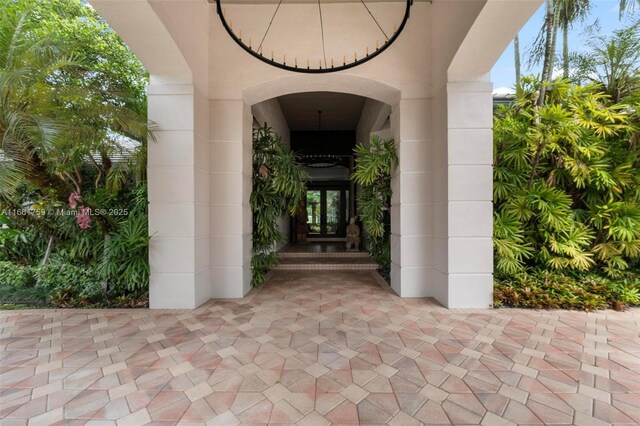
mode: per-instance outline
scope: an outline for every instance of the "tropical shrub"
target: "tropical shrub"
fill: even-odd
[[[153,135],[146,117],[146,88],[148,76],[142,65],[116,34],[84,0],[22,1],[0,0],[0,141],[0,259],[24,265],[48,267],[51,262],[72,274],[64,276],[65,285],[39,286],[58,293],[58,299],[70,306],[82,299],[94,304],[106,294],[116,297],[137,297],[146,292],[149,272],[148,253],[146,179],[146,145]],[[85,282],[81,269],[97,278]]]
[[[35,284],[35,278],[30,269],[24,266],[15,264],[11,262],[0,262],[0,285],[3,286],[17,288],[23,288],[31,286]]]
[[[79,266],[66,263],[52,262],[42,266],[30,266],[20,265],[10,262],[0,262],[0,304],[15,303],[35,305],[49,305],[60,307],[82,306],[103,304],[105,300],[105,292],[101,285],[99,276],[95,268],[88,266]]]
[[[392,193],[391,184],[391,174],[398,162],[398,158],[393,138],[384,139],[372,134],[369,147],[359,144],[354,149],[356,163],[352,179],[360,186],[357,196],[357,206],[358,214],[367,237],[368,247],[372,257],[378,264],[384,275],[388,276],[391,264],[390,227],[390,210]]]
[[[0,262],[0,309],[6,305],[49,306],[62,308],[79,307],[144,307],[148,305],[146,292],[141,289],[130,291],[123,285],[116,285],[110,284],[108,289],[104,287],[105,279],[103,273],[97,265],[77,265],[55,257],[48,264],[40,266],[17,265],[11,262]]]
[[[535,300],[530,306],[599,308],[605,306],[619,307],[638,302],[632,297],[622,297],[618,302],[606,295],[616,295],[612,282],[603,278],[590,287],[571,271],[580,272],[594,271],[600,276],[618,277],[627,269],[636,267],[640,254],[640,148],[638,142],[638,101],[630,97],[616,104],[598,85],[581,87],[564,80],[557,80],[547,86],[545,105],[537,106],[538,81],[523,78],[522,90],[513,106],[501,107],[496,110],[494,129],[494,240],[497,286],[496,301],[524,306],[513,297],[503,297],[511,291],[500,286],[508,285],[534,292],[540,288],[540,294],[530,299],[518,292],[522,300]],[[566,303],[553,298],[554,290],[545,297],[541,295],[553,285],[568,289],[569,282],[574,282],[576,291],[582,296],[602,292],[598,298]],[[554,280],[550,281],[539,278],[540,271],[549,271]],[[549,298],[554,302],[542,303]]]
[[[494,129],[495,143],[494,185],[496,268],[498,273],[515,274],[533,266],[558,270],[569,269],[585,271],[597,266],[612,274],[624,269],[640,255],[640,151],[635,141],[636,104],[613,104],[608,96],[598,92],[595,86],[579,87],[562,80],[554,82],[547,90],[547,103],[541,107],[534,105],[537,82],[528,80],[515,106],[497,109]]]
[[[48,294],[47,290],[36,286],[36,279],[34,271],[32,267],[17,264],[10,262],[0,262],[0,306],[8,304],[23,303],[42,305],[47,303]]]
[[[135,200],[131,203],[133,207],[124,221],[120,222],[117,229],[104,240],[104,250],[98,269],[101,277],[113,288],[117,288],[121,290],[136,293],[144,292],[148,288],[150,269],[148,260],[149,256],[149,242],[151,238],[148,234],[148,222],[147,189],[144,184],[135,191]]]
[[[278,219],[284,214],[295,215],[306,191],[305,183],[308,178],[301,164],[297,162],[295,154],[289,151],[282,142],[281,138],[266,124],[261,127],[253,130],[253,156],[252,193],[250,197],[250,201],[253,217],[253,230],[252,285],[258,285],[263,283],[267,272],[277,264],[278,256],[275,250],[277,243],[286,241],[286,237],[282,235],[278,227]]]

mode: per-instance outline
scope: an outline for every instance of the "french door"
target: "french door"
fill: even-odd
[[[346,226],[348,219],[349,193],[348,188],[338,187],[312,187],[307,190],[306,197],[306,204],[309,233],[309,237],[316,238],[343,238],[346,234]]]

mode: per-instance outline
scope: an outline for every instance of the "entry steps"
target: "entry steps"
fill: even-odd
[[[322,244],[314,243],[309,243],[305,244],[290,244],[279,251],[280,263],[273,269],[278,270],[321,270],[325,271],[330,270],[338,271],[353,270],[377,270],[378,266],[371,258],[367,251],[344,251],[344,243],[326,243]]]

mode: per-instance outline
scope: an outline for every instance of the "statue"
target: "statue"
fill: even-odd
[[[361,239],[360,234],[360,230],[359,226],[355,222],[356,218],[352,217],[349,224],[346,229],[346,250],[350,250],[353,245],[355,250],[359,251],[360,249]]]
[[[307,212],[305,207],[304,202],[301,201],[299,205],[298,210],[296,214],[296,222],[295,226],[296,230],[296,241],[302,243],[306,242],[307,238],[308,229],[307,220]]]

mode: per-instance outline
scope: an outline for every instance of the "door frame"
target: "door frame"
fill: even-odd
[[[342,238],[346,238],[346,227],[349,217],[352,213],[350,211],[350,199],[352,195],[349,181],[329,181],[325,182],[310,182],[307,186],[307,192],[312,190],[321,191],[320,213],[321,227],[321,232],[318,234],[307,234],[311,238],[319,238],[323,239]],[[331,190],[340,191],[340,216],[338,220],[338,231],[334,234],[329,234],[326,232],[327,222],[326,224],[327,214],[326,208],[327,204],[327,191]],[[305,209],[307,205],[306,194],[305,195]]]

